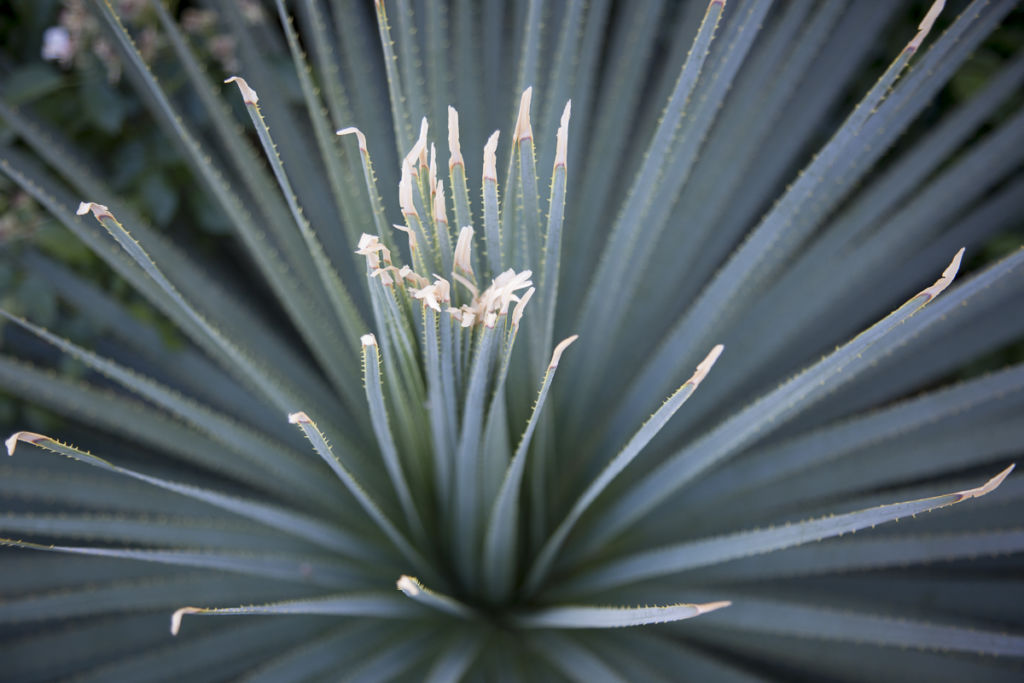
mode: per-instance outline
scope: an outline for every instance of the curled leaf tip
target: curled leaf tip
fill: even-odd
[[[185,614],[195,614],[203,611],[203,608],[189,607],[183,607],[176,610],[171,617],[170,631],[173,636],[177,636],[180,630],[182,619]]]
[[[935,0],[918,26],[918,32],[908,44],[906,49],[910,51],[916,51],[920,46],[929,33],[936,20],[944,8],[945,4],[945,0]]]
[[[490,137],[484,147],[483,172],[483,176],[486,180],[497,181],[496,158],[496,153],[499,135],[499,131],[495,131]]]
[[[471,250],[474,231],[471,226],[463,226],[460,231],[454,253],[454,265],[455,269],[460,270],[464,273],[471,276],[473,275],[471,256]]]
[[[525,310],[525,306],[533,295],[535,291],[535,287],[530,287],[516,303],[512,313],[512,325],[517,328]]]
[[[426,117],[422,117],[421,122],[419,137],[403,161],[403,171],[405,166],[409,166],[412,171],[416,172],[419,166],[425,167],[428,165],[427,156],[427,144],[429,125]]]
[[[953,281],[958,272],[965,249],[962,247],[956,254],[951,262],[943,272],[941,277],[931,286],[922,291],[918,296],[927,295],[930,299],[935,297],[947,288]]]
[[[960,502],[972,498],[980,497],[988,494],[997,489],[1004,481],[1013,470],[1016,464],[1011,464],[980,487],[961,491],[956,502]]]
[[[294,424],[311,423],[312,421],[307,414],[303,411],[297,411],[299,412],[292,413],[288,415],[289,423]]]
[[[245,80],[238,76],[233,76],[225,79],[224,83],[235,83],[239,89],[243,99],[246,104],[257,104],[259,99],[255,90],[251,88]]]
[[[705,378],[721,355],[724,349],[723,344],[717,344],[697,366],[696,371],[689,381],[695,384],[698,384]]]
[[[76,214],[80,216],[92,212],[95,218],[98,220],[105,217],[109,218],[113,218],[113,215],[107,206],[92,202],[80,202],[78,209],[76,210]]]
[[[520,140],[528,139],[533,137],[532,128],[530,120],[530,109],[532,97],[532,86],[526,89],[522,95],[514,133],[516,140]]]
[[[365,334],[360,337],[361,345],[364,347],[372,346],[376,346],[377,342],[374,335],[371,333],[369,334]]]
[[[575,334],[561,341],[554,349],[548,368],[550,370],[554,369],[558,366],[562,354],[568,347],[570,345],[578,339],[579,335]]]
[[[341,136],[353,134],[357,137],[358,146],[363,153],[367,152],[367,145],[365,136],[361,131],[361,130],[355,127],[345,127],[347,128],[340,129],[336,131],[336,135]]]
[[[22,441],[34,444],[44,440],[48,440],[51,438],[34,432],[20,431],[13,434],[5,440],[5,445],[9,456],[13,456],[18,441]]]
[[[416,236],[411,228],[398,224],[392,224],[394,228],[406,233],[408,235],[410,251],[415,251],[418,247]]]
[[[396,581],[396,587],[406,595],[410,597],[417,596],[421,591],[421,584],[415,577],[411,577],[407,575],[403,575]]]

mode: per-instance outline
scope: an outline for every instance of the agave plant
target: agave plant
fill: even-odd
[[[107,331],[94,351],[9,313],[0,377],[6,390],[67,418],[53,435],[15,431],[3,466],[2,653],[5,677],[23,681],[77,676],[89,680],[643,680],[844,679],[1019,680],[1024,646],[1019,569],[1023,485],[1009,474],[1023,435],[1024,365],[959,376],[966,363],[1004,348],[1023,335],[1024,250],[980,268],[950,288],[964,256],[1020,222],[1024,152],[1024,55],[1014,56],[969,97],[937,118],[930,104],[1016,3],[974,0],[952,19],[923,7],[917,32],[893,24],[900,3],[741,0],[681,3],[385,2],[276,2],[277,28],[230,2],[213,4],[237,41],[240,71],[223,85],[207,77],[168,10],[150,3],[195,105],[160,87],[111,4],[92,3],[134,86],[244,248],[243,263],[219,269],[176,245],[106,186],[64,138],[23,109],[0,107],[9,135],[0,167],[175,325],[185,343],[171,346],[118,299],[52,258],[26,252],[23,262]],[[49,371],[43,342],[87,367],[78,378]],[[876,80],[840,121],[834,112],[866,69]],[[888,66],[870,63],[883,33],[905,44]]]

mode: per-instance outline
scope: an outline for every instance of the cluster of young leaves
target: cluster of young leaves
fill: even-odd
[[[70,419],[66,434],[13,433],[2,473],[0,649],[11,677],[38,681],[75,673],[87,679],[407,680],[632,680],[862,677],[1010,680],[1020,677],[1024,638],[1013,570],[1023,548],[1021,487],[1008,464],[1019,451],[1024,368],[1017,364],[953,385],[940,381],[966,362],[1023,336],[1024,251],[1019,250],[952,287],[964,253],[1013,224],[1023,205],[1024,112],[1012,96],[1024,80],[1024,55],[1014,55],[982,89],[898,149],[896,142],[1016,3],[976,0],[947,22],[937,1],[841,123],[832,112],[900,3],[739,0],[688,3],[516,2],[273,2],[281,32],[248,23],[240,6],[222,3],[224,27],[236,34],[242,73],[221,90],[208,78],[164,5],[150,4],[215,137],[201,136],[148,67],[110,3],[92,2],[152,116],[238,237],[251,283],[208,268],[169,241],[82,163],[67,137],[6,104],[0,115],[21,140],[0,146],[0,168],[177,326],[190,345],[169,351],[152,328],[66,266],[38,255],[30,262],[72,308],[89,312],[113,332],[95,351],[14,315],[0,373],[5,388]],[[41,341],[89,368],[84,379],[53,373],[36,352]],[[227,104],[240,96],[251,119],[243,129]],[[301,110],[279,95],[295,80],[303,94]]]

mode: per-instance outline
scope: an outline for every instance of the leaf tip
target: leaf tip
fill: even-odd
[[[224,84],[231,83],[235,83],[239,89],[240,92],[245,103],[254,105],[258,103],[259,98],[255,90],[251,88],[243,78],[238,76],[233,76],[224,80]]]
[[[945,270],[943,272],[940,278],[931,286],[922,291],[918,296],[925,295],[930,300],[934,298],[948,287],[952,283],[956,276],[960,267],[965,248],[961,247]]]
[[[408,163],[403,163],[399,187],[399,198],[401,209],[404,215],[409,216],[418,216],[413,199],[413,184],[414,166]]]
[[[967,490],[961,492],[957,502],[986,495],[997,489],[1015,468],[1015,464],[1012,464],[990,479],[982,486]]]
[[[366,153],[368,150],[365,136],[360,129],[353,127],[347,127],[336,131],[336,135],[341,136],[352,134],[356,135],[359,148],[361,152]]]
[[[308,424],[312,422],[307,413],[303,411],[297,411],[299,412],[292,413],[288,415],[289,423],[292,424]]]
[[[417,578],[406,575],[403,575],[397,580],[396,585],[397,589],[403,592],[406,596],[413,597],[417,596],[421,591],[421,585]]]
[[[485,180],[497,182],[496,157],[496,153],[499,135],[499,131],[495,131],[490,137],[484,147],[483,164],[483,176]]]
[[[532,85],[522,92],[519,110],[515,126],[515,139],[521,141],[527,139],[532,139],[533,136],[530,118],[530,109],[532,97]]]
[[[571,344],[577,340],[579,336],[577,333],[559,342],[554,349],[548,368],[550,370],[554,369],[558,366],[562,354]]]
[[[176,610],[171,617],[170,631],[173,636],[177,636],[180,630],[183,616],[186,614],[195,614],[203,611],[202,608],[190,607],[183,607]]]
[[[556,134],[556,146],[555,167],[565,167],[567,162],[567,143],[568,125],[571,113],[571,100],[567,101],[560,120],[560,124]]]
[[[376,346],[377,342],[375,336],[371,333],[360,336],[361,345],[364,347],[372,346]]]
[[[86,202],[82,201],[79,205],[76,211],[77,215],[82,216],[90,212],[92,212],[95,218],[99,220],[104,217],[113,219],[114,217],[107,206],[93,202]]]
[[[945,0],[935,0],[918,26],[918,32],[908,44],[906,50],[913,52],[917,50],[926,38],[945,5]]]
[[[449,168],[459,165],[464,165],[464,161],[461,153],[461,148],[459,130],[459,120],[457,111],[453,106],[448,106],[448,137],[450,157]]]
[[[535,287],[530,287],[516,303],[512,313],[512,326],[518,328],[526,305],[533,295],[535,291]]]
[[[699,615],[708,613],[720,609],[731,606],[731,601],[718,601],[714,602],[699,604],[695,605]]]
[[[472,241],[475,232],[471,226],[463,226],[460,230],[453,257],[454,267],[460,270],[467,275],[473,276],[471,253]]]
[[[408,165],[413,172],[417,172],[417,166],[427,167],[427,146],[429,127],[428,119],[424,116],[421,120],[419,136],[410,151],[403,160],[403,169]]]
[[[49,440],[49,437],[37,433],[25,431],[20,431],[13,434],[5,440],[5,445],[9,456],[13,456],[16,446],[19,441],[23,441],[27,443],[36,444],[40,441],[45,440]]]
[[[725,347],[721,344],[714,346],[704,359],[699,363],[693,376],[691,377],[690,382],[699,385],[710,371],[721,355]]]

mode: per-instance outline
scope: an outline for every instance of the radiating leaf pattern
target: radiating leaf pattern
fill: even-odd
[[[66,418],[49,426],[15,425],[0,472],[0,655],[5,679],[32,681],[77,676],[92,680],[661,680],[834,679],[1021,680],[1024,657],[1020,579],[1024,488],[1011,473],[1021,446],[1024,370],[1019,363],[961,381],[952,372],[1024,338],[1024,249],[979,268],[974,255],[993,235],[1021,225],[1024,55],[1018,47],[972,96],[937,113],[930,106],[1004,20],[1020,16],[1012,0],[912,3],[721,0],[683,2],[335,0],[210,3],[239,46],[239,73],[209,79],[171,10],[150,2],[188,94],[172,93],[147,65],[131,27],[109,1],[89,1],[143,103],[194,174],[194,188],[230,220],[243,262],[221,272],[154,228],[30,108],[0,102],[0,168],[177,327],[186,344],[172,351],[119,300],[51,258],[27,251],[23,264],[51,282],[65,306],[92,316],[110,331],[96,349],[7,312],[0,382],[20,399]],[[50,369],[56,353],[86,367],[74,378]],[[920,13],[916,31],[896,21],[904,10]],[[885,41],[898,47],[876,65]]]

